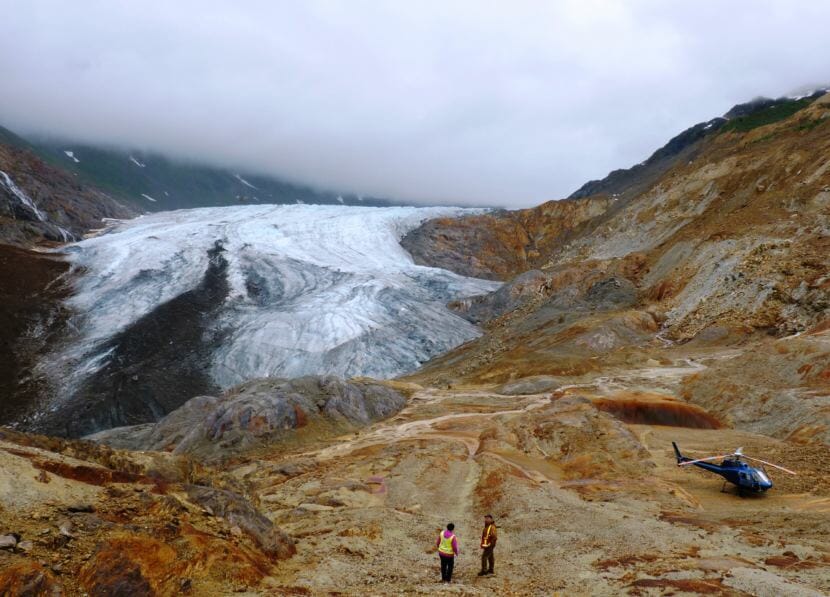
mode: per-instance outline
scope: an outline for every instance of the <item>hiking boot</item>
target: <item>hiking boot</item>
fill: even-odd
[[[487,574],[488,574],[488,572],[483,570],[478,573],[478,576],[483,576]]]

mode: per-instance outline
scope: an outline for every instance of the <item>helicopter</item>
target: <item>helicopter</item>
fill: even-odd
[[[746,493],[757,494],[762,494],[774,486],[763,468],[752,467],[741,459],[752,460],[796,476],[797,473],[783,467],[755,458],[744,455],[740,447],[734,453],[697,459],[688,458],[682,455],[676,443],[672,442],[678,466],[693,465],[722,476],[725,480],[721,489],[722,493],[727,482],[734,484],[738,488],[738,493],[742,498]],[[708,461],[723,459],[719,465]]]

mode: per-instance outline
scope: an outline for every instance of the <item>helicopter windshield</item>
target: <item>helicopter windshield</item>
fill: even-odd
[[[752,474],[754,480],[763,483],[770,483],[770,481],[766,474],[763,471],[755,469]]]

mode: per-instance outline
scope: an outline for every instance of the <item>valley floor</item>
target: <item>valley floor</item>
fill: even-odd
[[[826,447],[793,444],[740,430],[642,424],[636,418],[670,417],[679,425],[713,426],[675,396],[684,379],[733,354],[721,349],[646,368],[605,372],[544,393],[509,396],[485,386],[434,388],[396,381],[412,394],[407,407],[392,418],[334,440],[303,437],[236,458],[211,477],[215,486],[245,488],[261,512],[295,540],[296,555],[270,564],[259,561],[231,515],[188,505],[189,493],[174,484],[149,490],[139,477],[93,481],[50,465],[52,484],[43,486],[26,466],[48,457],[43,446],[23,448],[19,436],[8,436],[0,445],[0,526],[34,542],[25,553],[0,552],[0,584],[27,562],[72,595],[88,590],[96,566],[121,582],[132,566],[146,582],[147,594],[176,594],[182,581],[193,594],[401,594],[606,595],[633,594],[820,595],[830,591],[830,491]],[[671,440],[691,455],[723,454],[743,445],[746,452],[794,468],[800,475],[772,474],[776,486],[766,496],[742,498],[722,490],[719,477],[675,466]],[[452,585],[441,585],[434,540],[445,523],[454,521],[461,548]],[[485,513],[493,513],[499,528],[495,576],[478,577],[480,524]],[[105,463],[117,468],[118,459],[163,458],[159,453],[114,453]],[[596,407],[613,401],[630,406],[633,399],[639,408],[616,411],[628,424]],[[66,543],[53,527],[79,516]],[[97,514],[71,513],[69,505],[90,503]],[[115,559],[101,545],[132,545]],[[185,568],[176,568],[174,552],[191,557]],[[167,560],[144,552],[172,547]],[[58,459],[79,467],[64,448]]]
[[[297,556],[279,567],[278,584],[285,590],[355,594],[434,593],[544,595],[595,595],[683,593],[817,595],[830,590],[830,483],[825,479],[826,449],[796,447],[762,436],[738,431],[623,424],[593,408],[589,400],[645,390],[649,385],[663,388],[697,368],[685,366],[648,369],[589,381],[548,394],[506,397],[481,388],[416,391],[409,407],[394,419],[315,450],[264,456],[262,461],[241,466],[235,473],[254,478],[269,515],[299,540]],[[693,454],[721,453],[743,445],[748,453],[791,464],[801,475],[792,480],[776,474],[777,487],[766,496],[742,498],[722,491],[718,477],[674,466],[672,439]],[[442,587],[433,543],[443,525],[452,520],[462,543],[453,585]],[[483,515],[492,511],[500,529],[496,576],[480,578],[478,538]]]

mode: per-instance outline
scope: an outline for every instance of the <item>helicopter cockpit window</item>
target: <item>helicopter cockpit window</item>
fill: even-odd
[[[766,474],[762,471],[758,470],[754,471],[753,472],[753,479],[756,481],[764,483],[769,483],[770,481]]]

